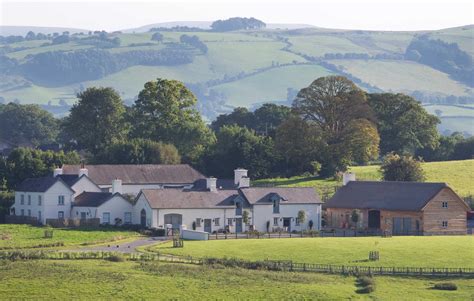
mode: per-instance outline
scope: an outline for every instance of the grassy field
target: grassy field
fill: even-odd
[[[0,226],[0,249],[7,248],[21,248],[36,247],[42,245],[48,245],[62,242],[66,246],[72,246],[76,245],[97,243],[122,239],[130,237],[137,236],[137,232],[118,230],[110,228],[94,229],[89,230],[85,229],[78,230],[72,229],[53,229],[53,238],[44,238],[44,227],[34,227],[27,225],[20,225],[4,224]]]
[[[179,255],[189,255],[200,258],[205,257],[217,257],[239,258],[247,260],[291,260],[295,262],[343,265],[362,265],[396,267],[469,267],[474,268],[474,236],[453,236],[413,237],[405,236],[388,238],[374,237],[340,238],[302,238],[268,239],[217,240],[205,241],[186,241],[183,248],[173,248],[171,243],[160,244],[149,248],[150,250]],[[369,251],[380,251],[380,260],[373,262],[367,260]]]
[[[348,277],[331,275],[260,271],[255,271],[217,267],[184,265],[180,264],[149,263],[94,261],[82,260],[84,261],[54,261],[0,262],[0,299],[106,299],[121,300],[140,299],[167,300],[171,299],[188,300],[203,299],[207,300],[264,299],[284,300],[293,299],[331,300],[355,299],[366,300],[413,300],[416,295],[416,300],[468,300],[474,292],[474,285],[471,280],[464,279],[448,280],[458,285],[458,291],[440,291],[431,289],[435,283],[446,281],[441,279],[425,279],[382,277],[375,278],[376,288],[375,292],[368,294],[358,294],[354,277]]]
[[[459,96],[466,95],[466,91],[471,90],[465,85],[453,80],[446,74],[427,66],[415,62],[394,60],[395,61],[385,60],[331,60],[332,63],[338,66],[342,66],[343,70],[347,71],[365,82],[378,87],[386,91],[411,92],[416,91],[426,91],[448,95],[454,95]]]
[[[472,107],[460,105],[425,105],[424,108],[431,114],[436,115],[436,111],[441,111],[441,117],[463,116],[470,117],[474,118],[474,108]]]
[[[421,164],[425,173],[428,182],[446,182],[461,196],[474,195],[474,160],[463,160],[461,161],[427,162]],[[341,182],[330,179],[325,179],[302,177],[294,177],[290,178],[279,178],[260,180],[253,182],[257,185],[262,184],[273,184],[277,186],[302,187],[315,187],[320,192],[341,185]],[[378,164],[369,166],[363,166],[351,167],[350,170],[356,174],[356,178],[360,180],[381,180],[381,175]]]
[[[438,127],[441,132],[446,131],[450,132],[451,133],[456,131],[459,132],[463,133],[467,133],[471,135],[474,135],[474,117],[459,117],[457,116],[453,117],[450,116],[446,117],[440,117],[441,123]]]

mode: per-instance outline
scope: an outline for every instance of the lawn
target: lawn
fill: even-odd
[[[463,160],[459,161],[427,162],[421,164],[425,173],[427,182],[446,182],[461,196],[468,196],[474,194],[474,160]],[[321,193],[328,191],[333,193],[336,186],[342,185],[341,181],[336,181],[332,179],[323,179],[312,177],[303,177],[265,179],[254,181],[253,185],[272,184],[278,186],[301,187],[314,187]],[[369,166],[361,166],[351,167],[350,170],[355,173],[358,180],[381,180],[381,175],[378,164]]]
[[[412,300],[415,295],[417,300],[468,300],[474,292],[474,285],[471,280],[462,279],[450,280],[458,285],[458,291],[439,291],[431,289],[435,283],[445,281],[438,279],[425,279],[382,277],[375,278],[376,291],[367,295],[356,294],[355,277],[318,274],[244,270],[219,267],[184,265],[180,264],[122,262],[117,263],[95,260],[85,260],[81,261],[36,261],[0,262],[0,299],[111,299],[115,300],[146,299],[212,300],[259,299],[301,299],[332,300],[351,299]]]
[[[469,267],[474,268],[474,236],[428,236],[416,237],[404,236],[391,238],[371,237],[343,238],[305,238],[218,240],[204,241],[186,241],[183,248],[173,248],[171,243],[160,244],[148,248],[148,250],[180,255],[188,255],[200,258],[205,257],[220,257],[239,258],[247,260],[291,260],[295,262],[342,265],[363,265],[393,267],[451,267],[455,268],[462,267]],[[380,251],[380,261],[367,262],[369,251]]]
[[[66,246],[71,246],[85,244],[90,244],[116,240],[137,236],[137,232],[121,230],[111,228],[89,229],[53,229],[53,238],[44,238],[44,232],[46,228],[42,227],[35,227],[27,225],[22,225],[2,224],[0,227],[0,249],[22,248],[37,247],[41,245],[49,245],[62,242]]]

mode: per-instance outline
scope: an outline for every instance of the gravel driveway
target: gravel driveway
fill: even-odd
[[[111,242],[100,246],[92,247],[87,247],[79,249],[85,251],[103,251],[129,253],[139,252],[135,249],[138,247],[145,246],[165,241],[170,239],[166,237],[150,237],[148,238],[141,238],[133,241],[127,242]]]

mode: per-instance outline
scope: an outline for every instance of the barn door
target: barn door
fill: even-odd
[[[411,232],[411,218],[403,218],[403,233],[406,234],[410,234]]]
[[[392,233],[396,235],[402,233],[402,219],[397,217],[394,217],[393,220],[393,226]]]

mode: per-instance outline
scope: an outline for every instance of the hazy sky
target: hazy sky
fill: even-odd
[[[153,0],[125,1],[99,0],[88,0],[84,1],[70,0],[41,1],[37,0],[24,1],[0,0],[0,25],[20,25],[69,27],[109,31],[137,27],[148,24],[172,21],[209,21],[236,16],[255,17],[269,23],[302,23],[331,28],[389,30],[404,30],[437,29],[474,23],[474,1],[458,0],[443,1],[435,0],[287,0],[203,0]]]

